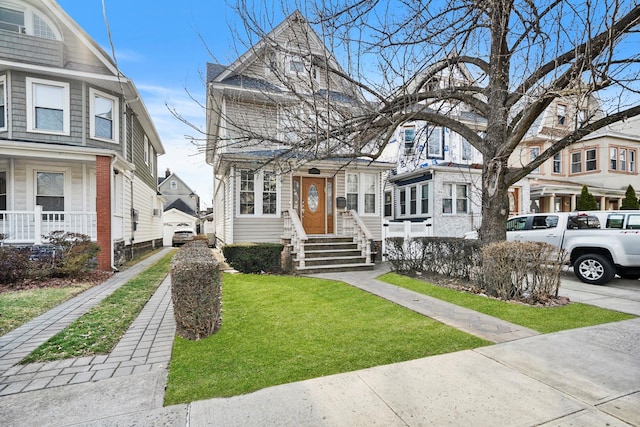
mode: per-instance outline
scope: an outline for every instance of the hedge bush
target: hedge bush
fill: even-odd
[[[473,280],[478,276],[481,259],[480,245],[477,240],[457,238],[437,237],[426,237],[407,239],[399,237],[386,239],[386,256],[394,271],[409,273],[423,272],[444,275]]]
[[[172,298],[174,306],[174,316],[176,320],[176,332],[179,336],[191,340],[198,340],[214,334],[221,327],[222,317],[222,277],[218,267],[219,264],[204,241],[195,241],[184,244],[173,258],[171,266]]]
[[[437,237],[427,237],[410,239],[398,238],[386,238],[386,256],[394,271],[407,274],[426,273],[448,276],[470,281],[476,289],[481,289],[489,295],[506,300],[517,300],[529,303],[543,302],[557,297],[560,284],[560,273],[566,262],[566,254],[555,246],[538,242],[499,242],[481,248],[479,240],[470,239]]]
[[[243,273],[261,273],[265,272],[272,273],[278,273],[282,271],[281,266],[281,256],[284,246],[283,244],[267,243],[250,243],[246,244],[239,244],[225,245],[222,249],[226,261],[236,270]]]
[[[10,284],[23,279],[27,276],[29,268],[29,261],[28,252],[12,247],[7,246],[3,247],[0,247],[0,284]]]
[[[557,298],[560,284],[560,273],[566,262],[566,253],[555,246],[541,242],[534,242],[504,241],[491,244],[482,249],[483,287],[489,295],[508,300],[518,300],[530,303],[543,302],[551,298]]]

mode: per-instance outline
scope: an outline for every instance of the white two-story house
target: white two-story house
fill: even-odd
[[[437,125],[421,120],[412,120],[398,127],[389,143],[388,150],[397,153],[397,167],[389,177],[385,189],[385,237],[408,237],[431,236],[461,237],[466,233],[477,229],[481,222],[482,154],[462,136],[446,127]],[[411,108],[444,115],[466,125],[480,134],[484,132],[487,120],[463,104],[449,101],[430,100],[416,105]],[[421,88],[415,88],[415,82],[421,80],[421,75],[407,86],[408,93],[444,90],[450,87],[473,85],[474,79],[464,65],[458,64],[439,71]],[[522,180],[509,189],[510,213],[529,212],[529,180]]]
[[[100,245],[98,263],[101,270],[114,268],[138,252],[162,245],[162,200],[157,193],[157,156],[165,153],[160,138],[133,82],[121,73],[112,59],[52,0],[0,0],[0,232],[3,244],[28,245],[46,242],[47,234],[58,230],[86,234]]]
[[[250,242],[291,242],[299,267],[308,266],[306,246],[317,236],[355,238],[364,256],[362,263],[370,263],[367,253],[371,240],[382,240],[383,207],[383,179],[394,164],[367,160],[342,158],[340,152],[328,151],[327,139],[320,129],[329,127],[325,122],[346,116],[353,110],[368,105],[355,86],[339,74],[344,72],[300,12],[296,11],[230,65],[208,64],[207,89],[207,162],[214,167],[214,218],[217,240],[223,244]]]

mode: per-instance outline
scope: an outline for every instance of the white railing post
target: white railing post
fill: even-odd
[[[296,258],[299,267],[305,267],[305,255],[304,246],[308,237],[306,233],[295,209],[289,209],[283,212],[284,218],[284,237],[289,238],[294,251],[296,254]]]
[[[34,215],[34,244],[38,245],[42,243],[42,210],[43,212],[42,206],[36,204]]]

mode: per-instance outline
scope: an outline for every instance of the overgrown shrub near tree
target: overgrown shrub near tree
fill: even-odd
[[[176,322],[176,333],[181,337],[192,340],[202,339],[213,334],[220,328],[222,319],[222,278],[219,268],[219,264],[204,241],[194,241],[183,245],[177,254],[173,257],[171,267],[172,297]]]
[[[583,185],[579,198],[576,205],[576,209],[580,211],[598,210],[597,202],[595,198],[589,191],[586,185]]]
[[[248,243],[240,244],[225,245],[222,249],[226,262],[228,263],[236,270],[243,273],[277,273],[281,272],[281,255],[284,245],[272,243]]]
[[[536,242],[504,241],[491,244],[482,249],[483,288],[487,294],[505,300],[517,300],[532,303],[545,302],[552,298],[557,298],[560,284],[560,274],[567,258],[564,252],[555,246],[546,243]]]
[[[626,191],[625,196],[622,201],[621,208],[623,210],[635,210],[640,209],[640,204],[635,191],[632,185],[628,185],[628,187]]]
[[[411,239],[397,238],[386,239],[386,256],[394,271],[411,275],[418,273],[433,274],[462,279],[459,284],[467,283],[469,289],[481,290],[487,294],[505,300],[517,300],[529,303],[545,302],[557,296],[560,279],[560,273],[565,263],[564,254],[554,246],[535,242],[499,242],[482,247],[478,240],[440,237],[428,237]]]

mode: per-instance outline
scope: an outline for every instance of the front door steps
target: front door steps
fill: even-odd
[[[293,262],[293,267],[294,271],[300,274],[311,274],[331,272],[373,270],[375,265],[373,262],[366,263],[366,257],[362,254],[362,250],[358,248],[358,244],[350,237],[316,236],[312,236],[304,243],[304,254],[298,253],[292,250],[291,254]],[[301,260],[304,260],[304,266],[301,266]]]

